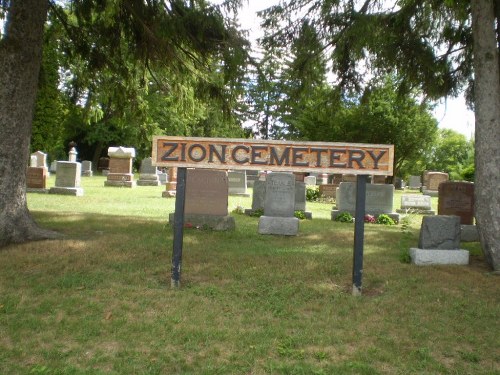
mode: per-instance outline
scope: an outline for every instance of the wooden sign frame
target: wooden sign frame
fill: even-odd
[[[251,170],[260,170],[288,172],[308,172],[365,175],[377,175],[392,176],[393,172],[394,152],[394,145],[346,143],[306,142],[264,140],[187,137],[155,136],[153,140],[153,147],[152,154],[153,164],[159,167],[176,167],[236,170],[240,169]]]

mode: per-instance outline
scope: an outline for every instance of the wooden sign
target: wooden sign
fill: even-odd
[[[312,142],[300,142],[265,140],[183,137],[155,136],[153,140],[153,147],[152,156],[154,165],[162,167],[192,167],[196,168],[261,170],[329,173],[367,175],[380,175],[391,176],[393,173],[394,145],[342,143]]]

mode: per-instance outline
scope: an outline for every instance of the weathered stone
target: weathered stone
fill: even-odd
[[[258,232],[262,234],[295,235],[298,233],[298,219],[294,217],[295,207],[295,198],[296,194],[295,185],[295,178],[293,174],[285,173],[272,173],[267,176],[266,183],[266,187],[264,211],[264,216],[260,216]]]
[[[141,163],[140,174],[139,180],[137,180],[137,186],[160,186],[161,184],[159,177],[157,168],[152,165],[152,157],[144,158]]]
[[[47,173],[46,168],[42,167],[27,167],[26,183],[27,191],[32,192],[45,193],[49,191],[46,189]]]
[[[249,193],[247,191],[247,176],[245,171],[228,171],[228,189],[229,195],[245,196],[249,196]]]
[[[275,217],[293,217],[295,209],[295,179],[292,174],[284,173],[272,173],[267,176],[266,185],[266,189],[264,211],[264,215]]]
[[[297,235],[299,228],[299,219],[295,217],[276,217],[262,216],[259,218],[258,231],[259,234],[272,234],[285,235],[290,236]]]
[[[366,184],[366,191],[365,210],[366,214],[377,216],[384,213],[397,222],[399,221],[399,214],[393,212],[393,206],[394,186],[391,184]],[[355,214],[356,202],[356,184],[351,182],[342,182],[336,192],[336,209],[332,211],[332,220],[335,220],[336,217],[343,212],[348,212],[353,216]]]
[[[82,176],[87,177],[92,177],[93,175],[92,166],[92,162],[87,160],[83,160],[81,164],[82,164]]]
[[[185,214],[192,214],[224,216],[228,215],[228,178],[226,172],[217,170],[199,169],[187,169],[186,191],[185,206]]]
[[[187,169],[185,197],[185,224],[202,228],[209,228],[215,230],[231,230],[235,228],[235,223],[234,219],[228,215],[228,180],[226,171],[203,169]],[[174,214],[171,214],[169,219],[172,224],[174,221]]]
[[[470,182],[460,182],[448,181],[440,183],[439,188],[438,213],[440,215],[455,215],[460,217],[461,224],[468,225],[472,225],[474,222],[474,184]]]
[[[444,250],[459,249],[460,241],[460,218],[457,216],[423,216],[418,247],[421,249],[437,249]]]
[[[328,198],[336,198],[336,191],[339,186],[339,184],[326,184],[324,185],[319,185],[319,192],[321,197]]]
[[[461,242],[479,242],[480,240],[478,230],[476,225],[461,225],[461,239],[460,237]]]
[[[305,184],[307,185],[314,186],[316,185],[317,181],[315,176],[306,176],[304,179]]]
[[[422,185],[420,176],[411,176],[409,177],[408,188],[411,189],[420,189]]]
[[[133,157],[135,157],[135,148],[117,147],[108,147],[109,163],[109,172],[107,175],[107,179],[104,184],[104,186],[126,187],[131,188],[136,187],[136,181],[134,181],[134,176],[132,172],[132,165]]]
[[[81,181],[81,163],[77,162],[65,161],[58,161],[57,166],[57,171],[55,184],[56,185],[49,190],[49,194],[57,194],[79,196],[83,196],[83,190],[80,185]]]
[[[450,250],[429,249],[427,250],[416,248],[410,248],[410,255],[413,264],[418,265],[469,265],[469,251],[460,249]]]
[[[434,215],[435,211],[432,208],[431,201],[431,197],[427,195],[415,194],[405,194],[401,196],[401,208],[396,211],[399,213],[406,213],[410,212],[413,213],[417,213],[429,215]]]

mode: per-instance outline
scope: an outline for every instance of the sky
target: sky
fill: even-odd
[[[459,96],[461,97],[444,99],[438,104],[433,112],[433,114],[439,124],[439,128],[445,128],[454,130],[464,135],[468,138],[472,137],[474,133],[474,113],[466,108],[464,96]],[[243,0],[243,8],[239,13],[239,20],[243,29],[250,30],[250,39],[256,39],[262,35],[259,25],[259,19],[256,14],[256,12],[267,8],[279,2],[278,0]],[[212,2],[219,2],[218,0]]]

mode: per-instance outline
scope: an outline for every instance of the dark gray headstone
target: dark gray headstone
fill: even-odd
[[[265,200],[266,192],[266,181],[260,180],[255,180],[253,188],[252,201],[252,210],[264,209]]]
[[[295,210],[298,211],[306,211],[306,183],[304,182],[300,182],[296,181],[295,184]]]
[[[448,216],[441,215],[437,216],[423,216],[418,248],[423,249],[435,249],[448,250],[459,249],[460,243],[460,234],[461,230],[460,225],[460,218],[457,216]]]

